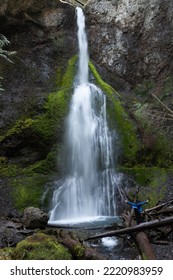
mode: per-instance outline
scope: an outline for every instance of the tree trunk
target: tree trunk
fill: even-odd
[[[143,232],[139,232],[136,234],[132,234],[132,235],[134,238],[138,246],[142,256],[142,259],[152,260],[156,260],[157,259],[153,250],[153,248],[148,239],[147,235]]]

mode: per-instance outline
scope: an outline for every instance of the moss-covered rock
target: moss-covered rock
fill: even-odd
[[[121,168],[121,171],[132,176],[133,176],[134,181],[139,187],[139,192],[138,196],[139,200],[149,200],[147,207],[151,207],[156,205],[158,202],[162,200],[167,196],[168,192],[168,185],[169,177],[170,179],[173,175],[173,169],[167,169],[156,167],[141,167],[137,166],[132,168],[127,168],[125,167]],[[129,196],[133,201],[134,190],[135,189],[131,189],[130,191],[129,189]]]
[[[0,260],[11,260],[11,255],[13,251],[13,248],[9,248],[11,247],[7,248],[0,249]]]
[[[49,175],[54,174],[57,168],[57,155],[61,147],[58,149],[55,145],[48,154],[46,158],[42,160],[34,162],[34,163],[23,169],[23,174],[27,175],[31,175],[35,174],[35,173],[44,175],[49,174]]]
[[[44,110],[43,114],[39,116],[32,119],[24,117],[16,122],[13,127],[8,130],[5,135],[0,136],[0,143],[4,145],[5,150],[12,148],[13,141],[14,145],[18,146],[17,137],[19,137],[21,142],[23,142],[23,139],[27,137],[27,142],[33,141],[32,143],[36,141],[43,145],[50,147],[52,143],[55,143],[55,139],[60,138],[62,131],[63,126],[63,122],[67,112],[68,106],[72,92],[74,77],[76,73],[76,64],[75,66],[76,59],[75,55],[68,63],[67,71],[65,73],[61,78],[58,75],[58,89],[56,92],[50,93],[45,103],[43,110]]]
[[[76,259],[84,259],[85,255],[85,247],[81,244],[76,244],[73,248],[72,253],[73,251],[73,255],[74,255]]]
[[[50,93],[44,105],[43,112],[40,116],[36,116],[32,118],[22,117],[24,118],[18,120],[5,134],[0,137],[0,141],[1,147],[0,152],[2,156],[0,161],[1,171],[1,175],[4,177],[9,177],[9,183],[10,183],[16,207],[21,210],[22,210],[28,206],[42,207],[42,196],[45,190],[44,187],[52,174],[60,172],[57,169],[57,154],[60,153],[62,140],[63,140],[64,121],[67,113],[68,107],[73,89],[73,83],[76,72],[76,55],[68,63],[67,71],[63,75],[62,71],[59,72],[57,80],[55,84],[57,91]]]
[[[22,169],[18,165],[13,163],[9,163],[9,162],[7,157],[0,157],[0,176],[1,178],[12,177],[18,175],[22,172]]]
[[[11,258],[15,260],[71,260],[72,258],[71,254],[68,251],[64,246],[59,243],[55,237],[47,235],[43,233],[37,233],[33,235],[18,243],[16,247],[11,255]]]
[[[33,125],[34,121],[34,120],[28,118],[26,119],[21,119],[16,122],[14,126],[10,129],[9,130],[6,134],[0,137],[0,141],[2,142],[7,138],[12,137],[14,135],[20,135],[25,132],[24,131],[29,129]]]
[[[57,140],[60,142],[62,141],[62,138],[64,126],[64,120],[66,116],[68,109],[68,105],[70,101],[71,95],[73,91],[73,83],[76,72],[76,61],[77,57],[75,55],[70,61],[69,59],[67,70],[62,78],[61,75],[63,74],[58,71],[56,84],[58,87],[58,91],[53,93],[49,94],[48,98],[44,106],[44,113],[39,117],[35,121],[33,127],[34,131],[40,135],[45,143],[50,146]]]
[[[45,187],[50,177],[42,175],[36,174],[31,176],[23,176],[9,179],[9,182],[11,187],[12,195],[14,199],[15,208],[16,207],[21,211],[23,211],[26,207],[30,206],[42,208],[43,207],[43,203],[42,199],[45,189]]]

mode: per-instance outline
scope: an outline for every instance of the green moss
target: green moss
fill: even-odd
[[[173,147],[171,139],[169,139],[162,133],[158,133],[156,140],[155,146],[153,150],[153,154],[154,158],[156,161],[157,166],[169,168],[172,166],[173,166]]]
[[[44,107],[44,114],[37,118],[34,124],[34,130],[41,135],[46,143],[51,142],[57,137],[57,131],[59,135],[60,136],[63,132],[63,125],[64,119],[67,113],[68,108],[68,104],[69,104],[72,92],[72,88],[74,79],[76,72],[75,61],[76,63],[76,57],[75,55],[68,63],[68,67],[66,72],[60,82],[60,72],[57,76],[58,81],[60,89],[56,92],[49,94],[49,95]]]
[[[71,260],[72,258],[71,254],[68,251],[64,246],[59,243],[58,242],[55,237],[49,236],[43,233],[38,233],[34,235],[33,235],[18,243],[14,251],[11,255],[12,259],[17,260],[67,260]]]
[[[147,185],[155,187],[156,186],[161,184],[165,181],[167,172],[167,170],[162,168],[154,167],[149,168],[145,167],[138,167],[128,168],[124,167],[122,170],[134,176],[137,183],[141,185]]]
[[[7,247],[9,248],[6,248],[0,249],[0,260],[11,260],[11,255],[13,251],[13,248]]]
[[[22,135],[24,132],[25,131],[32,128],[32,127],[34,123],[36,121],[29,118],[24,118],[26,119],[21,119],[16,122],[14,126],[10,129],[8,131],[4,136],[0,136],[0,142],[1,142],[6,139],[15,135],[15,136],[20,135]]]
[[[62,140],[64,122],[73,89],[73,83],[76,72],[76,65],[75,65],[77,57],[76,56],[69,60],[67,69],[64,75],[61,70],[57,75],[55,85],[58,89],[57,91],[49,94],[47,99],[45,102],[43,110],[43,114],[32,119],[26,117],[18,120],[6,133],[6,134],[0,137],[0,142],[3,143],[3,153],[6,152],[11,155],[11,151],[20,156],[20,150],[22,146],[27,147],[27,152],[35,153],[35,149],[39,158],[43,159],[26,166],[22,161],[18,164],[11,163],[8,159],[3,157],[0,162],[1,170],[0,172],[3,177],[9,177],[9,182],[11,186],[15,202],[15,206],[22,211],[25,207],[30,206],[41,207],[41,198],[44,191],[44,187],[50,178],[50,174],[52,174],[56,171],[57,159],[57,153]],[[33,154],[33,159],[35,155]]]
[[[22,170],[20,166],[16,164],[10,163],[8,162],[8,158],[6,157],[0,157],[0,177],[2,178],[9,177],[13,177],[17,175],[18,174],[22,173]]]
[[[31,176],[20,177],[18,178],[13,178],[9,180],[12,189],[12,193],[14,198],[15,205],[19,210],[23,211],[26,207],[30,206],[42,208],[42,196],[44,191],[44,187],[48,181],[50,177],[39,174],[35,174]]]
[[[85,255],[85,248],[82,244],[78,244],[74,246],[72,252],[73,250],[73,253],[76,259],[83,259]]]
[[[56,77],[58,80],[54,82],[59,89],[57,92],[50,93],[45,103],[44,108],[44,113],[40,116],[33,119],[29,118],[25,118],[19,119],[9,131],[4,135],[0,137],[0,142],[12,136],[21,135],[25,130],[30,129],[42,138],[42,141],[48,143],[46,142],[51,141],[56,137],[58,129],[61,131],[63,121],[67,112],[68,106],[69,101],[72,93],[73,82],[76,72],[76,68],[75,64],[77,59],[75,55],[70,61],[69,59],[67,70],[63,77],[59,74]]]
[[[90,62],[92,61],[89,62],[89,67],[91,71],[94,76],[95,79],[97,83],[103,91],[107,94],[111,95],[116,94],[117,97],[120,97],[119,93],[112,88],[112,87],[102,80],[94,65]]]
[[[173,147],[171,131],[171,123],[163,117],[163,106],[150,94],[153,90],[158,98],[164,102],[167,106],[172,101],[171,96],[173,89],[173,79],[170,75],[164,79],[157,85],[151,80],[145,80],[134,89],[134,92],[139,95],[146,98],[140,99],[140,103],[137,103],[133,106],[134,110],[133,112],[139,127],[142,136],[143,146],[141,152],[141,162],[146,165],[163,167],[166,168],[173,166]],[[167,118],[166,115],[166,110],[165,113],[165,118]]]
[[[70,59],[68,63],[68,67],[66,72],[64,76],[63,75],[62,83],[62,87],[64,87],[64,88],[69,90],[70,88],[70,91],[74,80],[74,78],[76,74],[76,65],[77,57],[76,55],[74,56]]]
[[[55,83],[55,87],[57,90],[62,87],[62,85],[63,75],[64,75],[62,67],[59,67],[57,71],[56,70],[54,85]]]
[[[40,134],[43,138],[44,142],[48,143],[50,141],[54,141],[56,136],[57,136],[57,130],[60,134],[62,132],[61,129],[63,121],[67,111],[67,106],[69,98],[69,97],[66,92],[62,91],[58,91],[60,92],[50,94],[44,108],[45,109],[45,113],[41,116],[37,118],[35,122],[34,127],[35,132]]]
[[[148,260],[148,258],[143,252],[142,255],[142,260]]]
[[[122,147],[124,160],[124,162],[125,160],[127,165],[132,165],[136,159],[136,155],[139,149],[139,142],[137,138],[137,133],[136,129],[134,125],[130,120],[127,114],[124,109],[122,101],[120,100],[120,96],[111,86],[107,84],[102,80],[93,64],[90,61],[89,65],[92,72],[94,76],[96,82],[106,95],[107,97],[107,111],[109,119],[110,125],[112,127],[117,127],[118,132],[122,143]]]
[[[136,183],[140,186],[139,191],[139,198],[140,200],[144,200],[148,199],[150,201],[149,202],[146,207],[151,207],[157,204],[160,199],[161,201],[164,197],[166,192],[166,187],[167,183],[166,183],[168,176],[172,174],[173,176],[173,169],[167,169],[155,167],[148,168],[146,167],[142,167],[144,168],[139,167],[127,168],[124,167],[120,169],[122,171],[133,176]],[[132,194],[130,195],[133,195],[133,191],[132,189]]]
[[[171,138],[167,137],[167,136],[162,129],[158,128],[156,124],[154,128],[154,124],[150,119],[150,115],[148,115],[148,111],[150,110],[149,105],[148,103],[144,103],[143,105],[138,103],[135,107],[135,116],[142,131],[143,131],[144,139],[143,148],[141,151],[141,161],[143,161],[143,164],[148,165],[155,165],[155,166],[168,168],[173,165],[173,147]]]
[[[45,174],[43,175],[50,174],[54,174],[57,166],[57,149],[55,146],[49,153],[46,158],[46,159],[38,161],[28,166],[27,168],[23,169],[22,173],[26,175],[31,175],[36,173],[41,174]]]

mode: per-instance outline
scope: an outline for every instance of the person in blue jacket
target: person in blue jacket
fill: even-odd
[[[143,211],[142,206],[147,203],[148,203],[148,200],[140,202],[137,201],[137,202],[124,201],[131,206],[134,210],[135,212],[136,220],[137,224],[141,223],[142,222],[141,215]]]

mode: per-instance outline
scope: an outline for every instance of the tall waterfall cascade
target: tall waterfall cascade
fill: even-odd
[[[84,221],[98,217],[108,216],[112,216],[116,215],[116,193],[118,178],[114,170],[113,153],[113,134],[108,127],[106,115],[106,98],[103,92],[96,85],[89,83],[88,56],[88,47],[87,38],[85,30],[85,18],[82,9],[78,7],[76,8],[77,14],[78,37],[79,51],[79,58],[77,82],[71,101],[69,113],[67,118],[65,138],[65,146],[67,160],[66,169],[66,175],[55,183],[55,189],[53,194],[52,205],[49,222],[56,221],[82,220]]]

